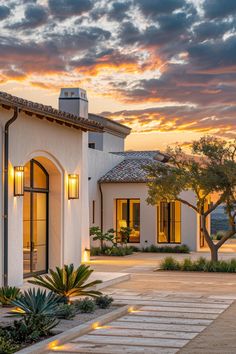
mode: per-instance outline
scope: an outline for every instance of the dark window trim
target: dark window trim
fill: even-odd
[[[92,149],[95,149],[96,147],[96,143],[94,142],[90,142],[89,144],[88,142],[88,147]]]
[[[116,201],[116,232],[117,234],[118,226],[117,214],[118,206],[118,201],[121,200],[126,200],[127,202],[127,227],[131,226],[130,225],[130,200],[135,200],[139,201],[140,207],[141,209],[141,203],[140,198],[117,198]],[[133,242],[129,240],[128,239],[128,243],[133,243],[140,244],[141,239],[141,235],[140,231],[142,230],[139,230],[139,242]],[[141,218],[140,221],[140,227],[141,225]]]
[[[33,159],[31,160],[30,161],[30,186],[28,187],[24,187],[24,191],[29,192],[30,194],[30,219],[31,217],[30,224],[30,239],[31,237],[30,244],[31,242],[30,249],[30,265],[31,269],[30,272],[26,273],[23,274],[23,278],[27,278],[32,276],[35,275],[39,275],[44,274],[48,272],[49,264],[49,209],[49,175],[45,168],[37,161]],[[33,240],[32,242],[33,236],[33,193],[42,193],[46,194],[46,269],[40,271],[32,272],[33,256]],[[46,188],[35,188],[34,185],[34,175],[33,177],[34,171],[34,164],[38,165],[46,175]]]
[[[92,203],[92,222],[94,225],[95,221],[95,200],[93,200]]]
[[[159,234],[160,214],[160,210],[159,212],[158,210],[158,206],[157,209],[156,208],[158,214],[158,211],[159,213],[159,215],[157,215],[157,243],[160,244],[177,244],[177,245],[182,243],[182,236],[180,232],[180,241],[178,242],[171,242],[171,220],[170,216],[171,212],[170,213],[171,209],[170,206],[171,202],[167,202],[168,204],[168,240],[166,241],[159,241]],[[180,223],[180,228],[181,226],[181,216],[182,218],[181,208],[180,209],[180,221],[178,222],[175,221],[175,225],[176,223]],[[180,207],[181,207],[181,203],[180,202]],[[160,204],[159,207],[160,209]]]

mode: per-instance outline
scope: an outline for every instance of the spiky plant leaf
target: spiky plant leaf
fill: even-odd
[[[58,296],[51,292],[47,293],[39,288],[36,292],[36,289],[30,289],[23,293],[22,297],[16,300],[12,301],[12,304],[17,307],[13,309],[10,314],[16,316],[35,315],[54,316],[57,307],[61,300]]]
[[[2,305],[3,306],[11,306],[12,301],[15,300],[20,297],[20,289],[16,287],[6,286],[8,287],[1,287],[0,290],[0,302]]]
[[[90,288],[103,282],[101,280],[97,280],[87,283],[87,281],[93,271],[89,266],[85,265],[81,265],[75,269],[73,264],[69,264],[71,265],[66,265],[62,268],[56,267],[55,271],[51,269],[49,271],[50,275],[42,276],[39,275],[35,276],[33,280],[29,280],[29,283],[46,288],[53,292],[57,294],[68,302],[70,297],[83,296],[89,296],[96,297],[102,294],[98,291],[93,290]]]

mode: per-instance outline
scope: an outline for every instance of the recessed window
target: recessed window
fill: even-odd
[[[140,241],[140,199],[117,199],[116,202],[116,227],[118,239],[119,242],[121,239],[120,230],[124,227],[128,227],[132,229],[132,231],[128,241],[130,243],[139,243]]]
[[[94,225],[95,221],[95,200],[93,200],[92,205],[92,222]]]
[[[92,149],[95,149],[95,143],[91,142],[93,143],[88,143],[88,147]]]
[[[157,206],[157,243],[181,243],[181,204],[178,200],[173,202],[159,202]]]

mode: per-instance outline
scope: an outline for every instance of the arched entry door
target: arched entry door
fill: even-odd
[[[48,204],[49,182],[49,177],[47,172],[43,166],[36,160],[30,160],[25,166],[25,177],[23,211],[23,257],[24,277],[30,276],[34,274],[42,274],[47,272],[48,268]]]

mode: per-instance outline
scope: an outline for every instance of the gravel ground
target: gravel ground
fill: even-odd
[[[119,307],[117,306],[111,306],[110,308],[106,309],[96,309],[95,312],[91,313],[78,313],[73,319],[69,320],[63,320],[65,319],[60,320],[60,323],[51,331],[54,333],[60,333],[67,330],[82,324],[86,322],[97,318],[98,317],[106,314],[117,309]]]

